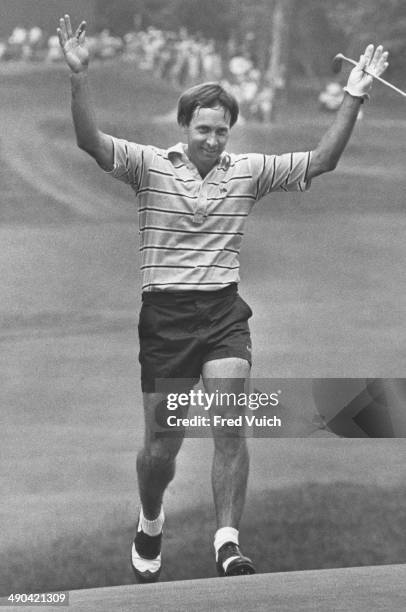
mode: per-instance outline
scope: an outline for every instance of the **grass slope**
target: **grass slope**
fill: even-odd
[[[345,483],[323,485],[310,483],[304,486],[291,487],[258,494],[248,500],[241,540],[244,551],[253,556],[259,573],[284,571],[398,563],[406,563],[406,543],[403,537],[406,529],[406,492],[404,488],[394,488],[389,491],[370,486],[357,486]],[[56,540],[46,546],[31,546],[29,537],[22,548],[9,550],[2,558],[0,569],[4,586],[0,595],[16,592],[63,590],[133,583],[133,578],[128,558],[134,529],[128,525],[112,521],[85,535]],[[162,574],[162,581],[216,576],[213,560],[212,537],[214,529],[213,508],[207,504],[168,516],[163,551],[164,564]]]

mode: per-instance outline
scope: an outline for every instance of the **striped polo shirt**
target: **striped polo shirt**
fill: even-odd
[[[298,152],[279,155],[249,154],[231,154],[224,152],[215,166],[203,179],[196,168],[186,155],[186,144],[180,143],[166,150],[146,145],[141,145],[112,137],[114,146],[114,167],[111,172],[112,176],[130,185],[137,196],[138,204],[142,282],[143,291],[218,290],[230,284],[239,282],[239,255],[245,222],[255,203],[271,191],[305,191],[310,185],[306,178],[312,152]]]

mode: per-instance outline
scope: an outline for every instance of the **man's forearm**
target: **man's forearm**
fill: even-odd
[[[91,102],[88,81],[87,71],[71,74],[71,82],[72,98],[71,105],[73,121],[75,130],[77,143],[79,147],[90,153],[96,151],[99,143],[99,131],[97,127],[95,113]]]
[[[347,144],[353,130],[360,109],[361,99],[357,98],[345,93],[343,101],[338,111],[334,122],[322,138],[319,144],[312,154],[312,163],[309,172],[309,178],[328,171],[333,170],[336,166]]]

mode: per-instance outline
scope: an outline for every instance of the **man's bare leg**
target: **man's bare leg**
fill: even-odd
[[[176,459],[184,438],[184,432],[177,430],[175,437],[165,437],[157,435],[156,411],[161,407],[165,409],[167,395],[160,393],[143,393],[145,430],[144,445],[137,455],[137,468],[139,492],[144,515],[149,520],[153,520],[158,516],[161,509],[164,492],[174,476]]]
[[[249,469],[249,458],[246,440],[243,429],[237,426],[214,425],[214,415],[226,418],[234,418],[240,415],[244,415],[245,410],[231,403],[221,402],[222,405],[212,406],[210,412],[214,444],[214,454],[212,468],[212,484],[217,524],[217,530],[214,543],[216,553],[217,567],[220,575],[231,575],[254,572],[252,562],[241,554],[238,548],[238,529],[245,502]],[[246,385],[250,370],[250,365],[246,360],[237,358],[228,358],[210,361],[204,364],[203,371],[203,380],[207,393],[225,393],[238,395],[246,391]]]
[[[159,414],[165,419],[167,395],[160,393],[143,393],[145,429],[144,444],[137,457],[137,467],[139,491],[141,502],[141,508],[137,531],[132,550],[132,565],[138,582],[153,582],[158,580],[161,568],[161,545],[164,516],[162,504],[165,490],[174,476],[176,456],[182,444],[185,432],[177,430],[176,436],[162,436]],[[183,412],[187,414],[187,407]]]

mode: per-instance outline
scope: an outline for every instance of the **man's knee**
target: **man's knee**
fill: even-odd
[[[237,431],[224,430],[220,435],[214,435],[214,443],[216,452],[230,458],[234,457],[241,454],[245,454],[248,452],[246,438],[243,430]]]
[[[177,439],[161,439],[150,439],[139,452],[137,458],[137,462],[147,462],[152,465],[165,465],[174,462],[181,446],[183,440]]]
[[[145,447],[157,447],[154,452],[158,453],[167,451],[177,453],[183,441],[185,434],[185,430],[182,426],[174,428],[169,426],[168,421],[168,416],[184,418],[187,415],[188,407],[178,407],[176,411],[168,411],[167,402],[167,397],[162,398],[162,394],[148,394],[144,393],[144,400],[145,434]]]
[[[221,407],[214,412],[212,416],[212,433],[216,450],[226,454],[236,454],[242,451],[246,446],[245,415],[245,406],[229,406],[227,407]]]

